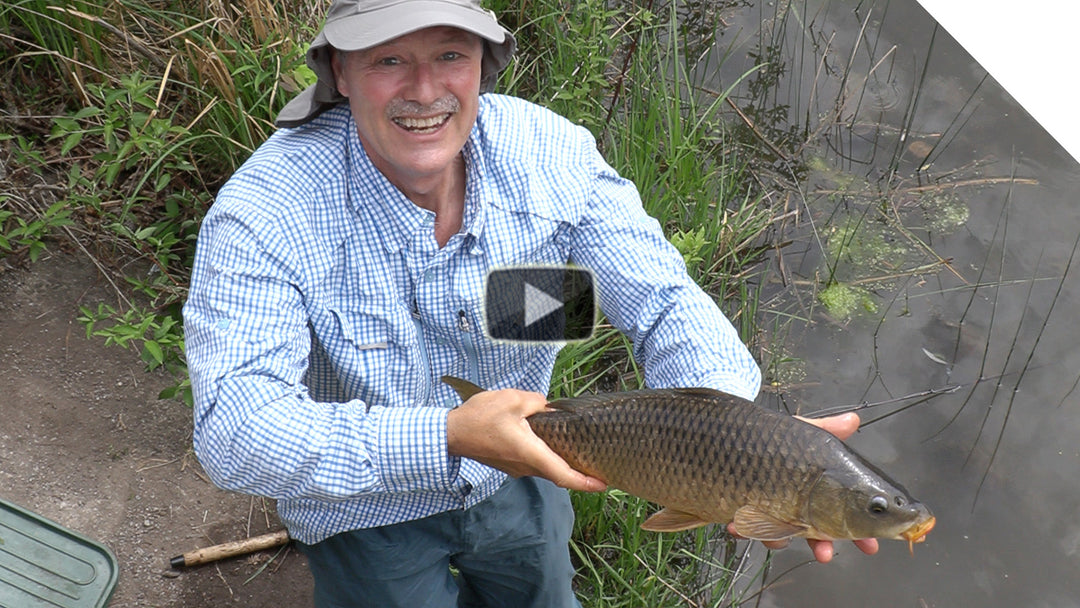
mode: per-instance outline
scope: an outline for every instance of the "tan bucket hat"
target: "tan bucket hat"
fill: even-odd
[[[306,55],[306,64],[317,74],[317,82],[303,91],[283,108],[275,122],[278,127],[295,127],[303,124],[346,99],[337,91],[330,60],[332,48],[347,51],[366,49],[418,30],[435,26],[452,26],[474,33],[486,41],[481,74],[481,92],[493,91],[499,74],[508,65],[517,44],[512,34],[499,24],[493,12],[483,9],[478,0],[334,0],[329,8],[323,28],[312,43]]]

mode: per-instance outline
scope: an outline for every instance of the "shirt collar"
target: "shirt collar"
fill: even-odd
[[[419,230],[433,230],[434,214],[414,204],[374,166],[360,142],[355,122],[350,118],[346,124],[346,151],[348,155],[348,187],[350,202],[356,212],[372,214],[378,218],[378,224],[388,227],[379,235],[384,246],[389,252],[401,251]],[[484,224],[485,172],[478,128],[475,124],[463,151],[466,163],[466,191],[462,233],[471,236],[471,249],[475,250]]]
[[[350,117],[345,126],[348,180],[349,203],[357,214],[369,214],[376,217],[376,224],[384,227],[379,236],[387,251],[400,251],[425,223],[427,215],[433,223],[433,214],[415,205],[374,166],[360,142],[355,121]]]

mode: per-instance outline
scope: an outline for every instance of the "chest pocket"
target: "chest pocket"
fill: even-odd
[[[421,371],[414,366],[423,359],[419,356],[419,341],[411,317],[400,307],[390,306],[376,311],[328,307],[326,323],[322,324],[325,335],[317,336],[327,355],[326,367],[331,376],[326,380],[333,381],[344,399],[360,399],[369,405],[392,406],[413,405],[415,397],[411,389]]]
[[[483,239],[484,247],[490,254],[488,261],[492,268],[507,266],[535,264],[563,264],[568,261],[570,254],[570,225],[559,221],[525,213],[492,212],[490,220],[494,226],[490,233],[512,234],[514,238],[503,238]]]

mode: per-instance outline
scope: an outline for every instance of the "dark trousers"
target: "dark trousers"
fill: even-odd
[[[579,608],[571,588],[572,568],[567,547],[574,517],[566,491],[545,480],[529,477],[508,480],[493,496],[467,510],[450,511],[414,521],[342,533],[310,546],[300,545],[309,562],[315,581],[315,603],[318,608],[400,607],[405,608],[498,607],[517,608]]]

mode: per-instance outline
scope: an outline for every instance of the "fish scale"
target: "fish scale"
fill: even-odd
[[[679,492],[701,512],[717,512],[717,516],[730,521],[739,501],[726,499],[725,505],[715,505],[718,497],[754,496],[765,487],[792,487],[821,471],[812,461],[784,459],[798,441],[797,433],[784,435],[784,441],[776,441],[780,417],[753,416],[754,412],[734,402],[719,408],[713,393],[703,395],[690,391],[635,391],[632,398],[605,396],[583,398],[568,410],[546,412],[528,419],[533,431],[576,469],[602,478],[611,485],[659,503]],[[559,410],[568,402],[555,402],[550,406]]]
[[[742,536],[772,541],[795,536],[832,540],[877,537],[921,542],[936,522],[930,511],[902,488],[828,432],[794,417],[775,412],[738,397],[706,388],[646,390],[599,394],[549,402],[550,409],[527,418],[533,431],[573,468],[605,481],[608,485],[665,506],[642,525],[647,530],[676,531],[711,523],[734,523]],[[465,400],[482,389],[456,378],[443,377]]]

